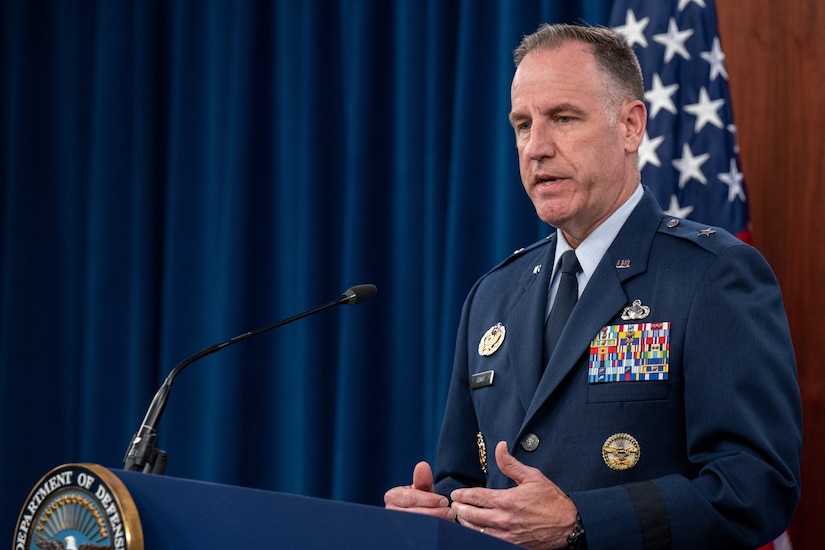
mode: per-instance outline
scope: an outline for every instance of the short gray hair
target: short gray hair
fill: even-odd
[[[589,44],[598,66],[605,79],[606,97],[614,110],[626,99],[644,101],[644,81],[638,59],[629,43],[622,35],[606,27],[596,27],[562,24],[542,24],[534,33],[525,36],[514,52],[514,62],[517,67],[529,52],[539,49],[554,49],[570,42],[578,42]]]

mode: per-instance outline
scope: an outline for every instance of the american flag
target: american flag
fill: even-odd
[[[615,30],[623,34],[634,47],[645,77],[645,98],[648,108],[648,127],[638,154],[643,184],[649,187],[668,214],[724,228],[747,242],[751,242],[748,207],[744,179],[739,163],[737,142],[728,86],[728,78],[718,32],[714,0],[617,0],[613,8],[611,24]]]
[[[696,220],[701,223],[725,228],[747,243],[751,242],[748,206],[744,178],[741,171],[726,70],[718,30],[715,0],[615,0],[610,25],[626,37],[636,51],[645,79],[645,99],[649,110],[647,130],[639,150],[639,163],[643,181],[669,215]],[[791,541],[787,531],[761,550],[792,550]]]

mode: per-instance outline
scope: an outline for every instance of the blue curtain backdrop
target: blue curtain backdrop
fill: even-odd
[[[449,376],[458,316],[466,292],[477,278],[516,249],[546,235],[520,185],[513,135],[507,121],[513,47],[543,21],[607,24],[612,0],[512,0],[92,1],[5,0],[1,13],[0,269],[0,544],[10,533],[30,488],[49,470],[65,462],[94,462],[116,469],[156,390],[176,363],[201,349],[331,300],[355,283],[375,283],[379,293],[363,305],[338,307],[239,344],[193,364],[178,377],[159,430],[159,446],[170,454],[167,475],[380,505],[386,488],[409,481],[415,461],[434,455]]]

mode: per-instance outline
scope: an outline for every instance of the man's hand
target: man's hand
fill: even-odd
[[[527,466],[517,460],[508,452],[506,442],[500,441],[495,450],[496,461],[501,471],[517,483],[516,487],[502,490],[479,488],[456,489],[451,495],[453,502],[452,507],[463,525],[528,548],[566,548],[567,538],[574,528],[577,510],[572,501],[558,487],[536,468]]]
[[[413,485],[396,487],[386,492],[384,498],[386,509],[400,510],[436,516],[452,521],[455,519],[455,512],[451,509],[447,497],[434,493],[433,477],[431,468],[427,462],[419,462],[415,467],[413,474]]]

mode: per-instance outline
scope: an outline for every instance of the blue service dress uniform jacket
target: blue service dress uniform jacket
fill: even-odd
[[[503,439],[516,459],[539,469],[572,498],[580,513],[590,548],[753,548],[772,540],[787,527],[800,497],[801,405],[791,338],[777,281],[762,255],[727,232],[666,216],[647,191],[605,254],[580,297],[546,368],[542,363],[543,324],[555,249],[555,235],[516,254],[478,280],[465,301],[458,333],[454,366],[436,462],[436,491],[447,496],[455,488],[469,486],[505,488],[515,485],[495,466],[495,444]],[[641,324],[642,337],[653,336],[652,356],[659,358],[651,376],[608,376],[598,366],[600,346],[610,359],[610,343],[632,324]],[[628,366],[642,362],[629,348],[623,358]],[[486,333],[493,343],[482,355],[478,345]]]

